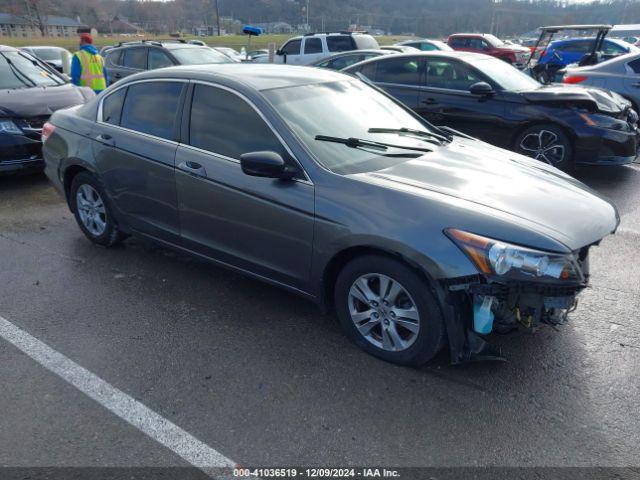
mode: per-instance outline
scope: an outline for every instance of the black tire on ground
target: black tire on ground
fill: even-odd
[[[84,234],[89,240],[96,244],[107,247],[115,245],[125,239],[127,235],[120,231],[113,215],[109,200],[99,180],[94,176],[87,172],[81,172],[74,177],[71,185],[70,194],[70,200],[77,223]],[[78,192],[83,186],[87,186],[97,193],[104,207],[104,213],[100,215],[105,225],[103,230],[100,234],[90,231],[82,220],[79,205]]]
[[[552,124],[539,124],[528,128],[521,132],[517,137],[514,143],[513,150],[524,155],[540,160],[564,171],[570,171],[574,169],[573,153],[574,154],[573,142],[561,128]]]
[[[334,288],[334,300],[338,319],[346,335],[357,345],[369,353],[386,361],[398,364],[416,366],[425,363],[434,357],[443,348],[445,337],[445,329],[441,311],[427,281],[401,261],[382,255],[365,255],[354,259],[345,266],[339,274]],[[411,297],[401,294],[392,301],[390,292],[388,298],[392,302],[405,302],[404,306],[397,303],[397,309],[406,308],[408,300],[418,312],[419,329],[412,342],[407,348],[396,351],[391,351],[375,345],[360,332],[352,319],[350,308],[357,303],[365,310],[371,307],[350,297],[350,291],[355,281],[369,274],[381,274],[400,284]],[[412,333],[403,328],[402,324],[394,323],[393,328],[403,336]],[[382,321],[370,331],[382,338]],[[388,309],[384,317],[386,320],[391,314]],[[372,289],[376,289],[375,278],[371,284]],[[383,318],[382,314],[377,318]]]

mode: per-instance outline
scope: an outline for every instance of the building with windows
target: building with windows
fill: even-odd
[[[42,36],[38,21],[35,17],[30,17],[26,15],[18,15],[7,13],[0,13],[0,37],[38,37]],[[72,37],[77,35],[78,29],[89,29],[86,25],[82,24],[79,19],[57,16],[44,16],[44,22],[46,31],[45,36],[52,37]]]

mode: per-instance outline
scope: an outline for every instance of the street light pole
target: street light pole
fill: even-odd
[[[310,0],[307,0],[306,3],[306,25],[309,30],[310,30],[309,25],[309,6]]]

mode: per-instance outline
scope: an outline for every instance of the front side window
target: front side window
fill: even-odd
[[[301,44],[301,40],[297,39],[298,40],[293,40],[284,45],[282,49],[281,50],[283,54],[290,55],[299,55],[300,53]]]
[[[420,85],[421,72],[419,66],[423,64],[416,59],[408,58],[390,58],[379,62],[375,78],[375,82],[392,83],[406,85]]]
[[[173,65],[173,63],[169,57],[162,51],[152,47],[149,51],[148,62],[148,69],[154,69],[168,67]]]
[[[605,41],[602,48],[602,52],[606,55],[620,55],[628,52],[623,47],[615,43],[616,42]]]
[[[104,99],[102,106],[102,120],[107,123],[114,125],[120,125],[121,114],[124,101],[126,94],[127,88],[120,88],[120,89],[109,95]]]
[[[218,88],[202,85],[195,85],[191,107],[189,142],[192,146],[238,160],[242,154],[259,151],[273,151],[282,155],[286,159],[286,153],[281,143],[258,113],[244,100],[231,92]],[[238,125],[243,129],[242,135],[238,135]]]
[[[354,42],[351,36],[345,35],[332,35],[326,37],[327,47],[330,52],[335,52],[350,51],[355,49]]]
[[[129,86],[121,116],[121,126],[129,129],[167,139],[173,140],[175,136],[174,130],[183,84],[179,82],[145,82]]]
[[[322,45],[322,41],[318,38],[309,38],[305,40],[304,49],[304,54],[314,54],[323,52]]]
[[[426,85],[433,88],[439,88],[466,91],[475,83],[486,80],[479,75],[465,64],[445,59],[440,60],[430,59],[427,64]]]
[[[122,64],[126,67],[134,69],[142,70],[146,69],[147,48],[132,48],[125,50]]]

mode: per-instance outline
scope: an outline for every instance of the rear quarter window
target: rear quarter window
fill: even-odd
[[[124,101],[126,94],[127,88],[121,88],[113,93],[105,97],[102,106],[102,121],[114,125],[120,125],[121,114]]]
[[[334,35],[328,36],[326,38],[328,50],[331,52],[337,52],[348,51],[356,49],[352,36],[348,35]]]

